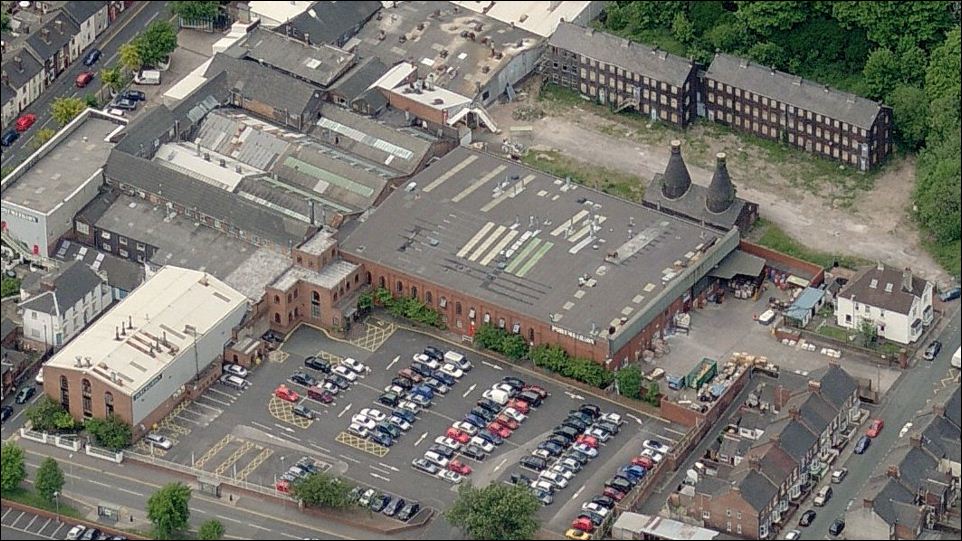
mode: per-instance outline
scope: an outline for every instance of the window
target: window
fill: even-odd
[[[489,324],[491,320],[491,314],[486,312],[483,317],[483,323],[488,324]]]
[[[125,249],[121,248],[118,252],[120,256],[125,258],[129,257],[129,253]]]
[[[91,391],[91,385],[88,379],[84,378],[82,381],[82,404],[83,412],[84,416],[92,416]]]
[[[384,287],[385,289],[386,285],[385,279],[382,275],[380,278],[379,276],[379,287],[383,289]]]
[[[292,295],[293,294],[289,293],[287,295],[287,303],[291,303],[292,301]]]
[[[111,236],[109,232],[105,231],[101,231],[101,237],[105,240],[110,240]]]
[[[533,328],[529,328],[528,332],[528,336],[529,342],[533,342],[534,340],[534,334],[535,332]]]
[[[446,308],[447,304],[447,299],[443,296],[442,295],[439,299],[439,303],[438,304],[441,309]]]
[[[139,242],[135,244],[138,251],[144,251],[145,249],[145,245],[142,243]]]
[[[850,324],[852,322],[852,318],[851,314],[846,314],[845,317],[845,321]]]
[[[298,289],[295,289],[293,292],[293,297],[294,299],[298,298]]]
[[[275,313],[274,316],[274,322],[280,324],[281,322],[281,318],[280,313]]]
[[[104,393],[104,400],[106,416],[114,413],[113,397],[111,392],[108,391]]]
[[[498,327],[502,329],[506,328],[505,327],[505,323],[506,323],[504,318],[499,318],[498,323]]]
[[[460,302],[458,300],[455,305],[455,314],[459,316],[462,315],[462,306]]]
[[[275,304],[279,304],[280,302],[280,296],[275,294],[274,298],[274,302]]]
[[[118,236],[118,241],[121,246],[127,246],[128,242],[127,238],[123,236],[119,235]]]
[[[81,222],[77,222],[76,225],[76,229],[79,234],[84,235],[88,235],[89,233],[89,225],[85,223]]]
[[[401,292],[403,291],[403,285],[402,281],[398,280],[396,283],[396,291],[400,293]]]
[[[512,327],[512,332],[515,334],[519,334],[520,332],[521,327],[520,323],[515,322]]]
[[[468,314],[468,318],[474,321],[476,314],[475,308],[471,307],[469,310]]]
[[[318,292],[314,291],[312,294],[311,308],[312,314],[312,318],[316,319],[320,317],[320,296]]]
[[[429,291],[428,290],[425,294],[425,304],[429,306],[433,303],[433,296],[431,292]]]
[[[411,297],[417,299],[418,297],[418,290],[416,286],[412,286],[411,289]]]

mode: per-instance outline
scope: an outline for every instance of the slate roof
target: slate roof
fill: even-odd
[[[60,270],[53,282],[55,290],[45,292],[29,299],[20,305],[23,309],[30,309],[59,316],[82,299],[99,284],[103,281],[90,267],[83,263],[73,260]]]
[[[737,485],[740,491],[741,495],[756,511],[761,512],[772,500],[778,492],[778,487],[774,485],[762,474],[751,469],[748,469],[744,477],[739,481]]]
[[[67,240],[62,240],[56,252],[54,257],[62,261],[78,260],[92,266],[97,265],[97,269],[107,275],[107,282],[109,286],[123,291],[130,292],[145,280],[145,270],[143,265],[127,259]],[[98,197],[83,210],[96,203],[107,200],[105,197]],[[96,223],[95,218],[89,223]],[[96,263],[99,258],[99,264]]]
[[[86,0],[84,1],[69,1],[65,3],[61,9],[77,24],[79,25],[95,15],[99,11],[105,7],[107,1],[92,1]]]
[[[804,424],[817,434],[821,434],[831,423],[838,413],[837,409],[818,393],[809,393],[804,401],[799,407],[799,415]]]
[[[292,114],[303,115],[317,103],[321,101],[321,91],[310,84],[253,61],[234,58],[223,53],[217,53],[213,58],[204,76],[209,78],[226,71],[228,88],[247,98],[266,103],[279,110],[285,110]]]
[[[387,72],[389,68],[377,58],[372,56],[360,61],[348,71],[341,76],[331,87],[331,91],[335,91],[344,96],[349,103],[363,94],[368,90],[371,85]]]
[[[12,320],[10,318],[4,317],[0,323],[0,339],[5,338],[17,329],[17,324]]]
[[[118,151],[137,156],[141,156],[147,158],[152,157],[156,149],[154,142],[159,140],[174,124],[174,116],[164,104],[147,110],[134,121],[126,126],[123,131],[124,137],[114,146],[113,153]]]
[[[281,246],[291,243],[298,244],[306,237],[309,225],[287,217],[241,198],[234,194],[155,163],[114,149],[111,153],[105,167],[105,176],[152,193],[156,193],[187,207],[193,207],[217,219],[234,225],[247,233],[268,239]]]
[[[884,481],[880,490],[874,494],[874,500],[873,507],[876,513],[888,524],[900,523],[911,527],[911,520],[905,522],[905,518],[915,516],[915,520],[918,520],[919,509],[914,504],[914,494],[895,479],[889,478]]]
[[[922,433],[925,448],[934,455],[941,458],[944,457],[956,462],[962,462],[962,448],[959,444],[960,438],[960,430],[944,417],[940,416],[934,416],[931,422],[925,428]]]
[[[962,387],[956,386],[954,391],[945,406],[945,416],[950,421],[958,428],[962,428]]]
[[[921,297],[925,290],[927,281],[913,274],[912,281],[912,291],[907,291],[902,288],[902,271],[882,264],[863,270],[858,274],[839,292],[838,297],[849,299],[854,295],[855,301],[888,311],[904,314],[909,313],[915,297]],[[886,291],[888,284],[892,285],[890,293]],[[874,279],[876,287],[871,287]]]
[[[16,98],[16,91],[12,88],[5,82],[0,83],[0,101],[4,105],[12,101]]]
[[[75,23],[64,13],[59,12],[39,29],[31,34],[27,39],[27,44],[39,58],[44,60],[52,58],[56,52],[62,49],[69,44],[70,40],[79,33],[79,26]],[[43,39],[43,30],[45,29],[49,31],[48,40]],[[61,30],[58,32],[58,22],[59,20]]]
[[[784,450],[778,446],[772,445],[760,459],[760,471],[764,473],[766,477],[774,483],[779,484],[790,475],[797,465],[791,456]]]
[[[557,47],[643,75],[677,86],[682,86],[695,66],[691,60],[651,48],[611,34],[580,26],[572,23],[561,22],[549,40],[549,45]]]
[[[772,437],[778,436],[779,440],[779,446],[794,459],[796,463],[801,463],[807,453],[812,447],[817,440],[818,436],[800,422],[790,418],[774,424],[770,429]]]
[[[824,368],[813,371],[809,375],[809,379],[819,381],[820,385],[819,394],[829,402],[834,407],[838,409],[857,391],[858,385],[857,381],[847,372],[839,366],[834,364],[831,364]]]
[[[243,39],[231,46],[249,58],[295,75],[322,87],[330,86],[353,62],[357,55],[325,44],[319,45],[309,45],[300,40],[261,28],[255,28]]]
[[[15,89],[22,88],[40,72],[43,67],[41,62],[37,60],[31,52],[26,49],[22,49],[14,53],[9,53],[4,55],[4,61],[2,65],[2,72],[8,76],[10,86]]]
[[[871,128],[882,107],[879,103],[852,94],[829,88],[823,85],[743,59],[722,53],[717,53],[706,73],[706,79],[710,79],[816,113],[866,129]]]
[[[301,34],[309,34],[311,43],[333,43],[345,33],[345,29],[352,28],[368,19],[381,8],[381,3],[377,1],[345,1],[323,1],[317,2],[309,9],[296,16],[287,23],[278,27],[276,32],[286,32],[288,25],[294,28]]]

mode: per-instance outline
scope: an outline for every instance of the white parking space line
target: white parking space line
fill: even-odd
[[[25,533],[35,535],[39,535],[39,536],[51,539],[56,539],[56,537],[50,536],[45,536],[41,534],[37,534],[33,532],[23,529],[10,525],[12,526],[6,526],[14,530],[16,530]]]
[[[53,519],[52,518],[48,518],[44,525],[39,528],[38,531],[39,532],[44,530],[50,523]]]
[[[390,483],[391,479],[387,477],[374,473],[369,473],[372,477],[380,479]]]
[[[360,460],[356,459],[352,457],[341,454],[337,455],[343,459],[356,463],[360,463]]]
[[[506,458],[502,459],[502,461],[495,467],[493,471],[497,471],[501,469],[506,463],[508,460],[507,456]]]
[[[349,403],[349,404],[345,406],[343,410],[339,413],[337,417],[340,418],[352,407],[353,403]]]
[[[427,437],[428,433],[429,432],[424,432],[416,441],[413,446],[417,446],[421,444],[423,440]]]
[[[25,527],[25,529],[29,530],[33,525],[35,521],[40,517],[36,515],[33,516],[33,517]]]
[[[8,508],[6,512],[4,513],[3,514],[1,518],[0,516],[0,520],[1,520],[5,519],[8,514],[13,510],[12,508]]]
[[[313,442],[310,442],[307,444],[313,447],[326,453],[331,453],[331,451]]]
[[[145,495],[141,493],[131,490],[123,488],[117,487],[117,490],[134,495],[141,497],[144,497]]]
[[[49,536],[53,539],[59,539],[58,535],[60,531],[65,525],[65,524],[61,522],[57,529]]]
[[[212,388],[208,388],[208,391],[219,394],[232,399],[236,399],[236,395],[222,391],[219,390],[215,388],[211,387]]]
[[[215,403],[220,404],[226,407],[230,407],[231,403],[230,402],[226,402],[212,397],[208,397],[204,396],[206,397],[200,397],[209,400]]]
[[[267,431],[271,431],[274,430],[267,426],[256,421],[251,421],[250,424],[252,425],[256,425],[257,427]]]
[[[281,425],[277,423],[274,423],[274,426],[283,430],[293,433],[296,432],[292,428]]]
[[[476,388],[477,384],[473,384],[462,394],[462,398],[464,398],[469,394]]]
[[[500,366],[486,361],[482,360],[481,363],[497,370],[503,370],[503,367]]]
[[[393,365],[399,361],[400,357],[401,356],[397,356],[386,366],[386,370],[389,371],[390,371]]]
[[[397,472],[400,471],[396,467],[382,463],[378,463],[381,467]]]
[[[585,485],[583,485],[572,495],[571,500],[572,500],[576,499],[584,489],[585,487]]]
[[[390,475],[390,472],[387,470],[373,465],[369,465],[370,468],[378,472],[382,473],[386,475]]]
[[[190,405],[195,405],[204,407],[215,411],[218,413],[223,413],[223,410],[220,409],[201,402],[195,401]]]
[[[273,531],[268,528],[258,525],[252,523],[248,523],[248,526],[265,531]]]
[[[218,518],[222,520],[225,520],[233,522],[240,524],[243,524],[243,522],[237,519],[232,518],[221,515],[214,515]]]
[[[683,436],[687,433],[676,430],[675,430],[669,427],[664,427],[664,431],[665,430],[672,433],[678,435]]]

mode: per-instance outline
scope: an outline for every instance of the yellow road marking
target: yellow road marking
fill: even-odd
[[[366,439],[360,438],[352,434],[345,432],[341,432],[336,436],[335,441],[381,458],[389,453],[389,449]]]

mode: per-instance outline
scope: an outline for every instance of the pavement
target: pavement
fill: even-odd
[[[91,46],[102,50],[102,58],[92,67],[84,66],[79,59],[69,66],[45,91],[36,101],[28,106],[21,114],[32,113],[37,115],[37,122],[12,145],[3,149],[0,166],[13,168],[25,160],[33,151],[30,143],[38,131],[45,128],[60,129],[50,115],[50,106],[56,98],[78,96],[82,98],[88,94],[98,95],[101,87],[100,70],[116,63],[118,51],[121,45],[130,41],[155,19],[171,17],[166,1],[136,2]],[[90,70],[98,74],[85,88],[76,88],[74,82],[79,73]]]

